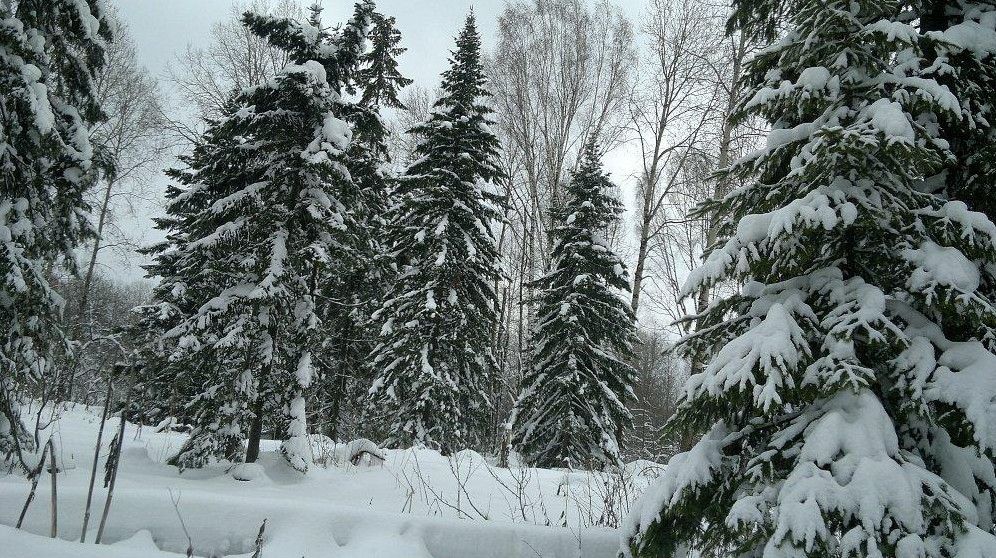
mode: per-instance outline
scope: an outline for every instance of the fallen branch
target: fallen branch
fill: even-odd
[[[266,521],[265,517],[259,529],[255,543],[255,549],[253,554],[251,558],[262,558],[262,547],[264,540],[264,533],[266,525]]]

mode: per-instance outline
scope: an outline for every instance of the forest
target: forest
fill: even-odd
[[[352,5],[292,0],[215,0],[203,6],[212,19],[158,70],[148,69],[149,23],[133,19],[147,0],[0,0],[0,547],[5,557],[658,558],[996,558],[996,196],[996,0],[534,0],[415,2],[361,0]],[[407,75],[432,55],[446,62],[431,84]],[[443,35],[447,51],[430,53],[408,48]],[[458,25],[413,26],[409,21],[458,21]]]

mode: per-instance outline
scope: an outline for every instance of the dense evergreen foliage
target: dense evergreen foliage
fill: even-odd
[[[493,225],[502,218],[501,201],[493,184],[501,175],[497,162],[498,141],[492,132],[480,50],[480,39],[473,16],[469,16],[456,42],[449,69],[443,73],[442,93],[428,121],[411,131],[421,137],[416,160],[396,184],[388,234],[389,254],[398,275],[381,309],[375,315],[382,325],[372,362],[378,375],[370,391],[369,414],[385,426],[392,443],[422,444],[448,452],[483,444],[492,402],[487,389],[496,370],[492,347],[497,320],[495,313],[495,283],[500,275]]]
[[[376,12],[373,17],[373,27],[370,33],[371,49],[362,56],[362,67],[357,73],[357,81],[361,86],[362,93],[360,103],[366,106],[399,108],[404,109],[404,105],[398,98],[399,91],[413,82],[399,73],[397,58],[408,49],[400,46],[401,34],[396,27],[396,19]]]
[[[94,234],[87,216],[89,211],[84,195],[102,172],[113,172],[89,143],[89,127],[105,117],[96,99],[92,76],[104,63],[104,49],[113,34],[97,0],[0,1],[0,319],[5,330],[0,341],[0,455],[14,455],[24,464],[22,450],[33,448],[34,441],[23,425],[20,409],[26,393],[40,394],[39,386],[56,384],[58,371],[50,366],[55,348],[68,343],[58,321],[65,301],[52,288],[48,278],[57,262],[75,271],[73,249]]]
[[[631,426],[630,403],[635,370],[623,360],[630,357],[635,335],[635,318],[627,302],[620,295],[629,289],[628,275],[621,259],[614,253],[607,240],[607,231],[622,211],[622,204],[611,194],[614,187],[602,169],[596,145],[590,140],[583,150],[579,166],[565,190],[565,201],[555,217],[553,270],[537,281],[537,322],[533,329],[531,369],[523,380],[523,387],[512,414],[512,445],[531,464],[542,467],[602,467],[621,464],[620,448],[624,431]]]
[[[641,556],[674,556],[689,550],[705,555],[774,556],[991,556],[996,544],[993,528],[996,439],[992,428],[996,397],[992,285],[996,283],[996,225],[984,214],[989,203],[972,190],[992,181],[985,157],[992,107],[975,88],[992,77],[992,6],[957,2],[764,0],[737,2],[732,26],[771,43],[748,66],[751,89],[738,117],[760,116],[771,124],[765,148],[737,163],[727,172],[752,182],[703,208],[725,222],[722,237],[686,284],[686,294],[719,283],[737,288],[692,318],[697,330],[683,341],[683,348],[708,364],[686,384],[685,399],[668,428],[677,433],[706,432],[690,451],[675,456],[627,525],[628,553]],[[989,21],[988,35],[978,22]]]

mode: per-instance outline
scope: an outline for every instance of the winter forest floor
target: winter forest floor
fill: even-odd
[[[649,462],[632,463],[621,476],[514,467],[500,469],[475,452],[463,451],[448,459],[431,450],[388,450],[384,465],[355,466],[344,457],[345,446],[315,440],[315,459],[327,461],[302,476],[285,465],[275,443],[267,442],[257,465],[240,467],[237,481],[228,467],[221,465],[180,473],[165,462],[183,442],[186,435],[128,424],[121,457],[121,465],[101,546],[93,545],[107,490],[103,488],[103,456],[99,466],[86,545],[78,544],[100,415],[99,411],[78,406],[66,409],[50,429],[56,444],[60,472],[57,479],[58,539],[51,540],[50,475],[43,475],[21,531],[14,528],[31,484],[23,475],[0,472],[0,555],[4,558],[106,558],[183,556],[190,544],[196,557],[251,556],[261,523],[266,520],[261,558],[477,558],[608,558],[614,556],[620,540],[614,527],[660,468]],[[116,419],[108,421],[102,443],[104,457],[118,424]]]

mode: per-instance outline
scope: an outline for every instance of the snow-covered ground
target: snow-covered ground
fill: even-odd
[[[85,546],[78,543],[100,413],[80,406],[65,410],[52,428],[59,451],[58,500],[58,539],[50,539],[50,479],[44,475],[21,531],[13,528],[31,484],[21,475],[0,472],[0,556],[7,558],[72,557],[76,558],[159,557],[183,555],[190,543],[198,557],[251,556],[261,522],[266,519],[263,558],[337,557],[392,558],[611,558],[620,544],[614,526],[658,469],[651,463],[633,463],[624,478],[541,469],[495,467],[477,453],[466,451],[447,459],[430,450],[391,450],[384,465],[354,466],[342,458],[343,448],[315,441],[316,458],[328,457],[326,466],[317,465],[305,476],[285,466],[273,443],[266,443],[259,464],[234,472],[221,465],[182,473],[164,463],[182,443],[186,435],[127,425],[120,470],[101,546],[93,544],[105,497],[102,457]],[[118,421],[112,420],[105,430],[104,445],[109,444]]]

